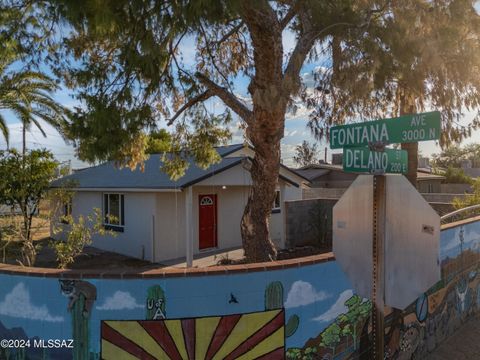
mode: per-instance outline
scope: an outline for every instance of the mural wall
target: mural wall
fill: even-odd
[[[278,270],[214,275],[143,279],[56,279],[0,274],[0,339],[18,339],[31,344],[21,349],[0,349],[0,359],[132,359],[345,359],[370,358],[369,325],[371,303],[355,295],[346,277],[334,261],[322,263]],[[385,341],[388,359],[423,358],[480,308],[480,278],[478,271],[480,256],[480,221],[442,231],[440,260],[442,267],[442,279],[403,311],[387,309]],[[48,340],[62,341],[61,346],[50,346]]]

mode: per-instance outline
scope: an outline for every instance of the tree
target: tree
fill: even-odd
[[[38,210],[40,201],[45,197],[50,183],[56,176],[57,163],[50,152],[45,150],[32,150],[23,155],[15,150],[9,151],[0,151],[0,188],[0,203],[5,203],[19,208],[23,220],[21,234],[23,242],[22,253],[23,258],[22,263],[30,267],[34,264],[36,256],[36,248],[33,243],[32,236],[32,220]]]
[[[172,138],[170,134],[164,129],[159,129],[161,130],[151,132],[148,136],[147,145],[145,152],[148,154],[156,154],[168,152],[171,150],[171,146]]]
[[[22,123],[22,154],[26,154],[26,131],[28,131],[33,123],[40,131],[45,138],[46,134],[39,123],[40,119],[51,125],[61,133],[65,122],[64,114],[66,110],[52,98],[52,93],[58,89],[58,85],[48,76],[40,72],[25,70],[20,71],[11,71],[1,75],[0,80],[0,110],[8,109],[14,113]],[[0,120],[0,129],[6,129],[6,124]],[[8,132],[2,130],[5,137],[8,142]]]
[[[354,344],[354,350],[357,350],[358,346],[358,325],[362,323],[366,319],[370,316],[372,306],[370,301],[365,301],[357,295],[354,295],[344,303],[348,307],[348,312],[339,316],[338,320],[340,324],[345,323],[349,331],[351,325],[351,333]]]
[[[23,146],[25,150],[25,132],[31,124],[35,124],[45,136],[37,120],[39,118],[59,128],[58,120],[52,121],[54,116],[56,118],[63,114],[63,108],[50,97],[51,93],[58,88],[56,83],[49,77],[38,70],[39,61],[47,48],[51,48],[51,42],[47,41],[51,33],[50,23],[51,15],[48,9],[48,3],[43,1],[35,2],[28,0],[5,0],[0,3],[0,110],[8,109],[14,112],[20,119],[24,126]],[[9,146],[9,133],[5,118],[0,113],[0,131]],[[31,68],[37,67],[37,72]]]
[[[438,168],[447,168],[451,167],[455,168],[459,168],[462,166],[462,162],[468,159],[473,167],[479,167],[480,159],[480,144],[473,143],[462,147],[458,145],[454,144],[444,149],[438,154],[433,154],[432,157],[433,161],[433,165]]]
[[[445,176],[445,181],[446,183],[467,184],[472,184],[474,180],[469,176],[465,174],[465,173],[462,168],[457,168],[449,167],[442,176]]]
[[[379,3],[375,10],[375,17],[366,36],[359,36],[353,32],[332,35],[327,51],[332,60],[331,66],[316,73],[316,90],[312,96],[305,96],[313,110],[309,125],[316,137],[321,138],[332,124],[345,122],[355,117],[362,119],[404,115],[422,111],[429,106],[442,112],[442,130],[439,145],[444,146],[460,141],[479,125],[479,113],[466,127],[457,123],[464,110],[477,110],[480,104],[480,74],[478,70],[480,63],[480,20],[472,1],[462,0],[442,0],[433,2],[424,0],[407,0],[402,2],[387,1],[383,5]],[[416,185],[416,178],[418,143],[402,144],[402,148],[408,150],[408,179]]]
[[[340,327],[337,323],[338,322],[334,322],[331,324],[322,332],[320,346],[326,347],[331,349],[332,351],[332,358],[336,357],[335,356],[335,350],[341,339],[342,331]]]
[[[301,166],[305,166],[319,162],[317,156],[318,153],[317,144],[311,144],[307,141],[303,140],[302,144],[296,146],[295,150],[296,154],[294,155],[293,159],[295,163]]]
[[[6,121],[2,115],[0,113],[0,131],[2,134],[8,145],[9,141],[9,133],[8,128],[6,124]]]
[[[122,0],[104,3],[92,0],[81,2],[56,0],[57,9],[72,31],[68,34],[66,54],[57,54],[57,60],[63,60],[60,72],[66,74],[67,85],[79,89],[78,96],[84,104],[70,123],[69,135],[77,141],[79,158],[89,161],[112,159],[123,161],[132,157],[142,160],[146,145],[139,139],[143,130],[154,126],[159,119],[165,119],[170,126],[175,126],[172,147],[186,151],[175,151],[176,156],[164,170],[178,176],[178,157],[191,155],[202,164],[209,164],[219,159],[212,146],[228,137],[224,127],[234,112],[245,125],[247,139],[253,145],[256,154],[251,167],[252,187],[241,223],[241,231],[246,258],[251,261],[266,261],[276,257],[276,250],[270,238],[268,225],[280,164],[280,141],[284,135],[285,114],[292,100],[301,90],[300,72],[304,63],[315,53],[315,45],[335,33],[346,31],[364,34],[372,14],[369,2],[348,0],[338,2],[313,0],[297,1],[240,0],[170,1],[144,1]],[[245,102],[234,93],[233,81],[240,78],[247,78],[249,101]],[[285,53],[282,41],[283,31],[294,32],[298,41],[290,54]],[[206,105],[215,96],[228,108],[222,113],[211,111]],[[196,49],[195,56],[181,54],[184,41],[194,42]],[[190,65],[184,65],[187,55]]]
[[[466,153],[464,149],[457,145],[454,144],[444,149],[438,154],[432,154],[432,163],[434,167],[439,168],[443,168],[445,169],[451,167],[457,168],[461,167],[461,162],[466,159]]]

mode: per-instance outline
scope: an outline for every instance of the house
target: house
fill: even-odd
[[[349,187],[359,174],[355,173],[344,172],[342,164],[332,164],[321,163],[317,164],[311,164],[298,169],[292,169],[309,180],[311,188],[321,188],[344,189]],[[418,168],[417,175],[417,188],[420,193],[441,193],[441,184],[445,177],[433,174]]]
[[[145,163],[144,172],[117,168],[110,162],[74,173],[52,183],[52,187],[59,187],[67,181],[76,182],[75,193],[71,206],[64,206],[64,211],[71,212],[73,217],[91,214],[94,208],[102,209],[105,227],[116,232],[118,236],[94,236],[93,246],[103,249],[155,262],[160,262],[184,257],[190,265],[193,255],[213,249],[227,249],[241,246],[240,223],[251,186],[251,178],[248,169],[254,154],[254,150],[241,144],[216,148],[222,160],[205,170],[198,167],[189,159],[190,166],[183,177],[177,181],[173,181],[160,170],[162,163],[160,154],[151,155]],[[278,248],[284,247],[285,239],[282,209],[286,200],[302,199],[302,190],[309,181],[294,171],[282,165],[280,169],[276,200],[272,207],[272,214],[270,220],[270,230],[272,239]],[[64,232],[53,236],[60,239],[66,236]]]

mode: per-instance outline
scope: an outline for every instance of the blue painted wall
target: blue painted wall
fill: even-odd
[[[158,285],[163,289],[165,296],[165,315],[167,319],[186,318],[247,313],[265,310],[265,291],[270,282],[281,281],[283,288],[283,297],[287,320],[294,314],[300,318],[299,326],[293,335],[286,339],[286,349],[298,349],[289,351],[289,357],[304,356],[307,348],[319,354],[336,353],[336,358],[348,358],[356,350],[352,346],[352,335],[340,334],[341,339],[336,345],[338,351],[321,344],[322,332],[335,321],[340,324],[339,315],[348,311],[345,302],[353,296],[352,287],[335,261],[275,271],[266,271],[215,276],[120,280],[94,279],[84,280],[96,288],[96,300],[87,316],[89,320],[89,349],[92,358],[97,358],[100,351],[100,320],[145,320],[147,292],[150,287]],[[442,231],[440,260],[442,264],[442,282],[425,295],[429,302],[427,318],[419,322],[416,312],[420,311],[415,303],[401,315],[403,320],[387,329],[386,346],[391,342],[390,357],[402,356],[402,350],[393,343],[393,332],[398,331],[400,339],[410,340],[415,348],[411,353],[421,354],[432,350],[446,336],[457,328],[466,317],[480,307],[480,286],[477,279],[478,259],[480,248],[480,221]],[[67,308],[72,299],[62,293],[59,279],[6,275],[0,275],[0,338],[9,337],[51,339],[69,339],[73,337],[72,311]],[[69,354],[70,349],[42,351],[45,358],[60,358]],[[434,317],[446,313],[450,316],[441,324],[429,324]],[[38,351],[29,350],[30,358],[41,358]],[[437,333],[444,328],[442,339]],[[363,324],[357,324],[357,328],[360,332]],[[238,302],[231,301],[232,295]]]

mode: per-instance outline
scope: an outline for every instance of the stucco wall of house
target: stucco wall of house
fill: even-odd
[[[151,261],[153,260],[152,254],[153,218],[156,214],[156,209],[155,196],[149,193],[123,192],[125,205],[124,206],[125,223],[124,232],[115,232],[115,236],[109,235],[94,235],[92,245],[101,249]],[[103,211],[103,192],[94,192],[78,191],[74,196],[72,204],[72,216],[78,220],[79,215],[87,216],[93,213],[94,209],[97,208]],[[65,239],[66,234],[64,232],[52,235],[57,239]],[[64,230],[68,225],[63,225]]]
[[[124,232],[117,232],[115,238],[109,235],[103,236],[94,236],[92,245],[99,248],[151,261],[158,262],[185,257],[186,253],[186,210],[185,191],[179,192],[125,192],[125,223]],[[193,240],[193,248],[194,254],[199,254],[199,222],[198,218],[199,204],[199,195],[206,194],[217,194],[218,230],[218,248],[225,249],[241,246],[242,242],[240,228],[240,224],[244,209],[247,202],[251,183],[250,174],[240,164],[205,180],[193,186],[192,212]],[[74,217],[91,214],[94,208],[102,209],[103,192],[85,191],[78,191],[74,197],[72,209]],[[270,231],[272,240],[278,248],[284,248],[284,215],[281,211],[272,213],[270,220]],[[282,190],[281,202],[302,199],[302,189],[280,179],[279,186]],[[54,235],[58,239],[65,239],[65,232]]]
[[[149,193],[124,193],[124,201],[125,221],[124,232],[116,232],[116,236],[95,236],[94,241],[94,246],[104,249],[113,251],[130,256],[151,261],[153,260],[152,253],[153,231],[153,218],[156,214],[155,198]],[[91,207],[92,200],[82,197],[82,205],[77,207],[77,211],[81,209],[87,210],[89,205]],[[96,200],[97,207],[102,208],[102,193],[93,193]],[[75,208],[75,202],[72,207]],[[75,210],[73,212],[75,216]]]
[[[185,217],[185,194],[182,192],[176,192],[174,193],[157,193],[154,195],[157,214],[155,220],[155,261],[160,262],[163,260],[179,258],[185,255],[185,236],[186,232]]]

